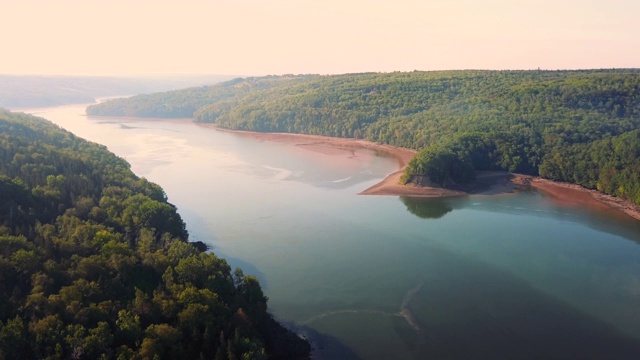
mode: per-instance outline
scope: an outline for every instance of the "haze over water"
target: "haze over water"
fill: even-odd
[[[84,105],[28,111],[50,120],[77,135],[102,144],[131,163],[133,172],[161,185],[184,218],[192,239],[208,243],[214,252],[249,274],[258,275],[274,315],[313,340],[319,358],[389,359],[456,358],[638,358],[640,344],[640,222],[601,208],[567,208],[534,190],[508,195],[425,200],[355,195],[397,168],[396,162],[367,150],[328,152],[321,149],[259,140],[179,121],[84,117]]]

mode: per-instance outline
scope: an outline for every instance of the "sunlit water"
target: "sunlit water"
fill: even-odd
[[[262,141],[184,122],[85,117],[83,105],[29,111],[52,121],[86,139],[100,143],[131,163],[133,171],[161,185],[186,221],[192,240],[202,240],[233,266],[241,266],[246,273],[258,276],[269,299],[269,307],[276,317],[312,340],[318,358],[406,359],[441,358],[539,359],[544,358],[640,358],[640,223],[610,211],[586,207],[566,208],[534,190],[499,196],[474,196],[435,200],[423,200],[355,195],[397,168],[395,161],[364,150],[333,155],[290,144]]]

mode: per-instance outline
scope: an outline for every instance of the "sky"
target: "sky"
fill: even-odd
[[[640,1],[634,0],[268,0],[0,0],[0,43],[3,49],[0,59],[0,74],[107,75],[221,74],[255,76],[274,74],[328,74],[425,70],[470,69],[538,69],[640,68]]]

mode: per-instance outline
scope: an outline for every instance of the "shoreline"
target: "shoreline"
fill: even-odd
[[[198,123],[194,122],[197,126],[201,126],[214,129],[218,131],[232,133],[265,141],[270,141],[290,144],[302,147],[321,147],[343,149],[363,148],[371,150],[377,153],[382,153],[391,157],[397,161],[399,168],[403,169],[406,165],[417,152],[411,149],[396,147],[389,145],[378,144],[370,141],[361,139],[330,137],[331,136],[288,133],[271,133],[240,130],[236,130],[221,128],[214,124],[210,123]]]
[[[297,146],[316,147],[316,152],[318,147],[329,148],[335,148],[339,150],[358,148],[365,148],[395,158],[398,164],[398,169],[388,175],[378,183],[358,193],[360,195],[377,195],[434,198],[441,198],[474,195],[492,196],[513,194],[517,189],[535,188],[562,205],[572,207],[585,205],[612,209],[640,221],[640,206],[634,204],[629,201],[612,196],[574,184],[558,182],[533,176],[511,173],[503,171],[478,171],[476,178],[472,183],[459,189],[449,189],[434,187],[427,187],[410,184],[400,185],[399,180],[407,164],[417,152],[415,150],[374,143],[367,140],[344,138],[340,138],[318,135],[283,133],[267,133],[238,130],[224,129],[210,123],[194,123],[194,124],[218,130],[242,135],[265,141],[271,141],[287,143]]]
[[[611,209],[640,221],[640,206],[634,204],[630,201],[602,193],[596,190],[588,189],[576,184],[560,182],[550,180],[537,177],[532,177],[530,186],[539,190],[563,205],[569,207],[579,207],[584,205],[588,205],[605,209]]]

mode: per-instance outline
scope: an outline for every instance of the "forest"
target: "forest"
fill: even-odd
[[[160,186],[133,175],[127,162],[108,151],[104,146],[85,141],[41,118],[0,110],[0,359],[309,359],[310,344],[277,323],[267,311],[267,300],[256,277],[243,274],[241,269],[232,270],[225,260],[208,251],[203,243],[189,243],[184,222]]]
[[[407,167],[402,181],[409,182],[427,175],[434,185],[453,187],[472,180],[476,170],[501,170],[539,176],[553,180],[574,183],[640,204],[640,69],[604,69],[564,71],[484,71],[476,70],[454,71],[371,73],[336,75],[294,75],[239,78],[215,85],[118,99],[89,107],[86,112],[91,115],[158,117],[192,117],[199,122],[212,122],[223,128],[254,131],[300,133],[364,139],[379,143],[421,150]]]

